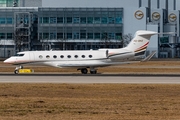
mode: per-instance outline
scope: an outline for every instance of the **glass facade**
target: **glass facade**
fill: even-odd
[[[103,17],[95,17],[92,13],[90,18],[89,15],[86,15],[86,18],[83,14],[82,17],[73,17],[73,10],[72,13],[72,17],[59,17],[56,15],[56,11],[54,14],[55,17],[40,17],[39,19],[39,23],[42,24],[68,24],[66,23],[73,24],[122,24],[122,11],[119,11],[119,13],[114,13],[113,15],[109,13],[109,14],[105,15],[107,16],[105,17],[101,14],[99,15]],[[63,12],[65,13],[61,16],[66,16],[65,14],[67,13]],[[53,16],[51,15],[53,14],[49,15],[49,16]],[[80,14],[79,16],[81,16]]]
[[[19,1],[20,0],[0,0],[0,7],[18,7]]]
[[[6,8],[0,9],[0,27],[3,29],[0,29],[0,40],[7,40],[7,41],[15,39],[17,35],[19,30],[21,30],[21,34],[23,34],[26,42],[29,43],[30,49],[31,50],[55,49],[64,50],[68,49],[71,50],[96,49],[106,47],[113,48],[122,47],[120,42],[122,34],[123,24],[123,8],[14,8],[8,8],[4,7]],[[1,0],[0,3],[1,6],[9,6],[14,0],[5,1]],[[22,49],[23,51],[28,49]]]
[[[97,17],[86,17],[88,18],[84,17],[65,17],[67,18],[60,17],[62,18],[58,17],[42,17],[39,19],[39,23],[44,24],[64,24],[68,23],[75,24],[122,24],[122,17],[101,17],[103,18]]]
[[[94,42],[106,40],[120,40],[122,35],[123,17],[123,9],[121,8],[64,8],[60,9],[46,8],[40,8],[39,11],[39,28],[42,28],[38,30],[39,35],[38,35],[40,40],[48,40],[46,39],[55,40],[94,40]],[[51,29],[53,29],[53,33],[51,33]]]
[[[13,18],[8,18],[10,17],[6,18],[8,17],[0,17],[0,24],[13,24]]]

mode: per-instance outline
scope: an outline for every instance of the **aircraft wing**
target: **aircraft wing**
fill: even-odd
[[[63,68],[81,68],[96,67],[104,67],[114,65],[129,64],[134,63],[138,63],[141,61],[126,61],[122,62],[104,62],[91,64],[87,63],[82,64],[84,63],[82,63],[78,64],[80,63],[72,64],[61,64],[57,65],[58,67]]]
[[[103,67],[113,65],[111,63],[107,63],[95,64],[87,64],[89,63],[85,64],[87,63],[81,64],[83,63],[79,64],[78,63],[76,64],[63,64],[57,65],[58,67],[63,68],[82,68],[95,67]]]

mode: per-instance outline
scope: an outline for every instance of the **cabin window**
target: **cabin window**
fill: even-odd
[[[61,54],[60,58],[64,58],[63,54],[62,56]]]
[[[55,55],[52,57],[56,59],[58,57]]]
[[[41,55],[39,55],[39,58],[42,59],[44,57]]]
[[[85,58],[85,55],[82,55],[82,58]]]
[[[51,57],[48,55],[45,57],[48,59]]]
[[[89,55],[89,58],[92,58],[92,55]]]
[[[71,58],[71,55],[66,56],[69,58]]]
[[[76,58],[78,58],[78,55],[73,56]]]

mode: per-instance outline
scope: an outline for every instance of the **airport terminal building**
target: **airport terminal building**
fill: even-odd
[[[118,48],[123,47],[124,35],[133,34],[138,30],[152,30],[160,33],[167,32],[174,32],[174,34],[162,34],[153,36],[148,47],[147,54],[153,51],[157,51],[156,56],[158,58],[169,58],[180,57],[180,52],[179,25],[180,27],[179,18],[179,14],[180,6],[178,6],[178,0],[113,0],[110,2],[104,0],[94,1],[84,0],[84,3],[79,0],[74,1],[72,0],[55,0],[52,4],[49,4],[48,0],[0,0],[0,57],[8,57],[19,51],[34,50],[83,50],[105,48]],[[56,5],[52,5],[56,1]]]

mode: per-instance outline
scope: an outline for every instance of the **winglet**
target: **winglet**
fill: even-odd
[[[142,60],[140,61],[143,62],[147,62],[148,61],[155,55],[156,51],[153,51],[152,53]]]

